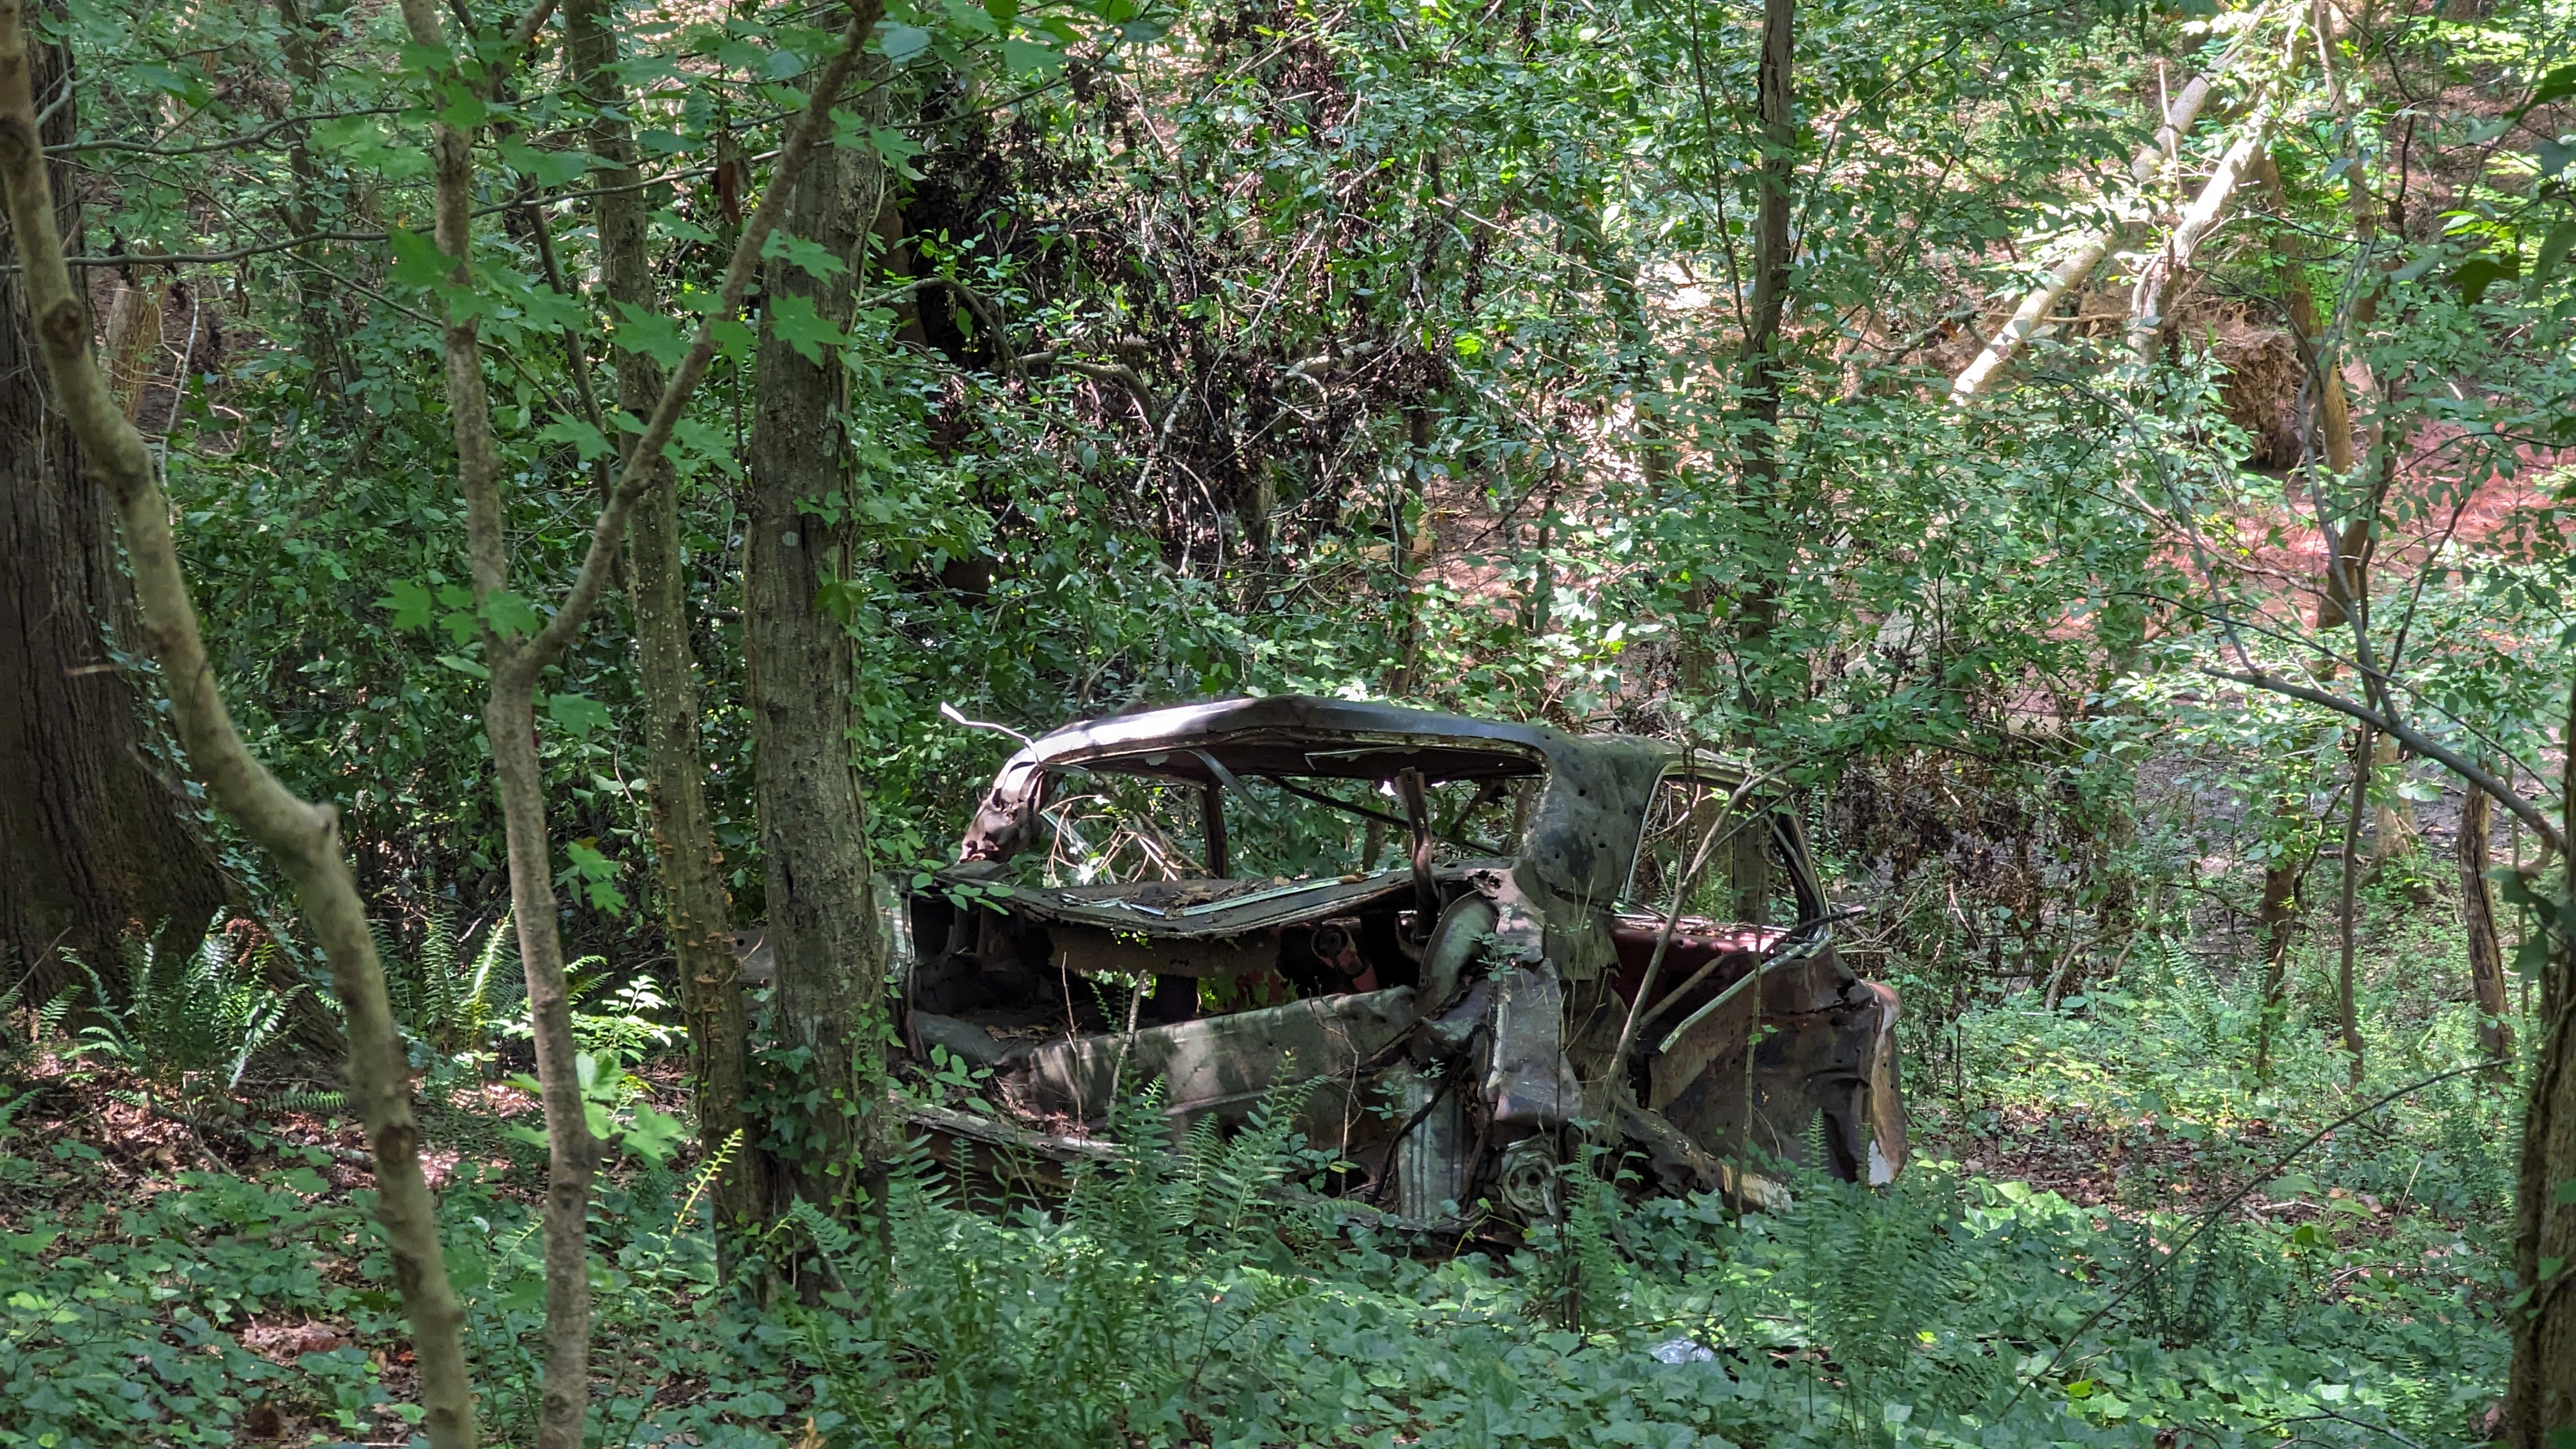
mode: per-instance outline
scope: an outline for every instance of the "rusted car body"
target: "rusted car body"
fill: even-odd
[[[1292,1103],[1307,1137],[1347,1161],[1347,1190],[1410,1220],[1436,1223],[1493,1211],[1526,1219],[1553,1212],[1558,1171],[1587,1133],[1635,1152],[1650,1186],[1763,1197],[1763,1163],[1806,1160],[1847,1179],[1887,1182],[1906,1155],[1894,1049],[1895,993],[1846,969],[1797,819],[1730,765],[1662,741],[1495,722],[1336,699],[1280,695],[1167,708],[1069,725],[1021,749],[984,795],[954,863],[895,908],[906,1049],[989,1069],[993,1118],[931,1107],[915,1120],[952,1149],[1096,1156],[1109,1104],[1148,1087],[1175,1127],[1240,1121],[1261,1102]]]

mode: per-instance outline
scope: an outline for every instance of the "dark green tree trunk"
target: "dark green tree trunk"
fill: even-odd
[[[2264,961],[2254,1074],[2258,1084],[2268,1081],[2274,1042],[2285,1006],[2288,955],[2297,922],[2298,892],[2305,861],[2284,853],[2266,864],[2258,914]]]
[[[2518,1181],[2514,1265],[2524,1295],[2508,1301],[2507,1316],[2515,1337],[2506,1416],[2508,1438],[2516,1449],[2559,1449],[2576,1434],[2576,859],[2563,868],[2555,918],[2542,923],[2548,935]],[[2571,690],[2561,802],[2561,835],[2576,829],[2576,688]]]
[[[1759,163],[1753,288],[1739,360],[1743,392],[1739,488],[1744,516],[1765,521],[1758,534],[1745,541],[1757,551],[1755,580],[1742,609],[1743,649],[1739,687],[1747,713],[1768,716],[1777,697],[1768,644],[1778,620],[1780,588],[1794,526],[1781,463],[1780,441],[1782,332],[1789,294],[1793,241],[1790,229],[1797,141],[1793,81],[1796,0],[1765,0],[1757,89]]]
[[[2508,1415],[2516,1449],[2559,1449],[2561,1433],[2576,1429],[2576,1186],[2576,1095],[2576,948],[2563,935],[2555,936],[2545,974],[2520,1168],[2515,1253],[2516,1280],[2529,1289],[2528,1297],[2512,1301],[2507,1313],[2516,1337]]]
[[[2479,786],[2468,786],[2455,847],[2461,887],[2461,911],[2469,958],[2472,992],[2480,1014],[2479,1033],[2480,1048],[2496,1060],[2499,1077],[2505,1073],[2512,1058],[2513,1038],[2503,957],[2493,898],[2488,883],[2492,800]]]
[[[886,952],[870,898],[870,856],[853,757],[857,729],[852,638],[825,603],[824,585],[852,571],[848,527],[822,500],[854,483],[846,420],[850,377],[834,354],[811,360],[780,339],[765,318],[756,356],[756,413],[749,458],[745,630],[756,759],[756,797],[766,869],[767,940],[775,960],[772,1025],[777,1045],[802,1057],[794,1093],[811,1106],[772,1130],[782,1142],[774,1188],[783,1196],[846,1212],[881,1163],[887,1021],[883,975]],[[822,316],[845,325],[866,255],[863,245],[882,200],[884,174],[872,156],[838,148],[801,177],[789,202],[786,228],[852,263],[828,281],[774,259],[763,274],[764,297],[809,296]]]
[[[627,578],[645,703],[649,806],[664,915],[689,1031],[701,1149],[712,1162],[744,1131],[745,1019],[738,963],[729,938],[730,910],[708,808],[676,483],[659,467],[631,517]],[[576,0],[565,8],[569,59],[599,115],[591,129],[590,150],[612,162],[593,205],[607,298],[649,311],[657,310],[646,245],[646,222],[622,84],[613,68],[619,56],[606,0]],[[756,1154],[734,1150],[711,1195],[718,1223],[719,1263],[729,1274],[739,1240],[762,1213]],[[658,368],[641,353],[624,353],[617,362],[617,407],[633,418],[649,416],[665,384]]]
[[[323,401],[329,410],[337,412],[344,385],[338,327],[331,311],[329,279],[301,271],[293,274],[299,309],[300,351],[312,367],[309,396]],[[318,26],[314,25],[303,0],[277,0],[283,56],[296,85],[287,105],[309,111],[321,109],[316,94],[323,82]],[[293,130],[288,156],[292,189],[282,217],[290,234],[308,235],[321,230],[321,214],[317,199],[321,181],[310,151],[308,129],[300,125]]]

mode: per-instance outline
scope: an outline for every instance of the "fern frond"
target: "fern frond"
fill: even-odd
[[[67,986],[36,1011],[32,1039],[59,1036],[77,1001],[79,987],[75,984]]]
[[[492,1023],[505,1015],[525,993],[511,913],[506,909],[489,929],[477,954],[460,1014],[467,1045],[479,1045]]]
[[[436,1019],[453,1023],[464,983],[459,966],[459,945],[452,915],[442,906],[431,911],[419,954],[419,973],[430,1000],[428,1004]]]
[[[802,1231],[837,1272],[855,1237],[850,1230],[802,1197],[792,1200],[783,1216],[785,1223]]]
[[[693,1216],[698,1202],[722,1174],[743,1142],[743,1130],[737,1127],[699,1169],[675,1217],[674,1232],[681,1231]]]
[[[1295,1167],[1297,1149],[1305,1142],[1296,1120],[1319,1083],[1313,1079],[1271,1089],[1250,1106],[1244,1127],[1237,1132],[1215,1164],[1214,1193],[1207,1222],[1227,1239],[1238,1238],[1264,1196],[1287,1180]]]
[[[345,1105],[345,1094],[337,1091],[312,1089],[287,1089],[267,1093],[251,1099],[251,1105],[262,1111],[330,1114],[342,1110]]]

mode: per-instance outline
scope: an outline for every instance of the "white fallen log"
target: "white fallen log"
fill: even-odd
[[[2108,253],[2122,227],[2118,223],[2083,233],[2039,287],[2033,290],[1975,360],[1953,380],[1953,400],[1964,401],[1979,394],[2025,342],[2045,328],[2047,317],[2068,290],[2087,279]],[[2189,129],[2215,87],[2251,49],[2249,42],[2259,26],[2261,11],[2250,14],[2216,64],[2208,72],[2194,77],[2169,104],[2157,133],[2132,158],[2128,175],[2140,187],[2149,183]]]
[[[2190,266],[2199,245],[2222,219],[2233,194],[2269,142],[2274,114],[2258,99],[2255,113],[2176,225],[2166,243],[2142,267],[2135,286],[2125,341],[2142,362],[2152,359],[2164,319],[2163,314],[2176,278]]]

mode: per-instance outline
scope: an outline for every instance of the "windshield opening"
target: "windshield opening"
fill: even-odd
[[[1199,879],[1296,880],[1334,877],[1394,868],[1409,861],[1413,831],[1396,778],[1263,770],[1265,759],[1245,759],[1249,773],[1199,752],[1166,751],[1048,770],[1039,811],[1041,848],[1022,858],[1045,886],[1084,886]],[[1512,760],[1518,771],[1424,781],[1422,814],[1438,863],[1515,855],[1542,778],[1528,765]]]
[[[1685,887],[1680,913],[1686,919],[1738,924],[1787,926],[1802,920],[1807,910],[1774,801],[1759,796],[1728,809],[1737,787],[1731,783],[1670,774],[1658,785],[1645,817],[1631,880],[1619,903],[1620,912],[1662,916],[1673,912],[1675,886]],[[1694,877],[1690,866],[1704,847],[1707,854]]]

